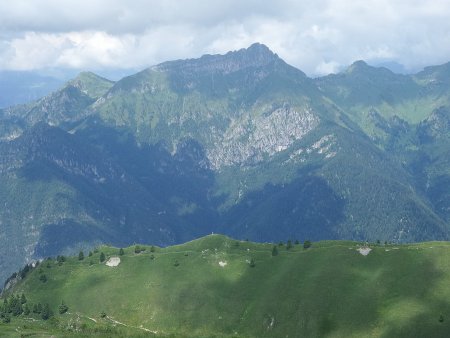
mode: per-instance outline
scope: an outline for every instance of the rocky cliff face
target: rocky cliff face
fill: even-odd
[[[219,170],[225,166],[243,166],[256,165],[262,162],[265,158],[270,157],[289,148],[296,142],[300,140],[308,133],[318,126],[320,119],[311,109],[305,108],[302,112],[288,107],[283,108],[279,108],[267,114],[263,114],[253,118],[250,116],[243,116],[232,121],[224,134],[215,133],[212,146],[208,150],[208,157],[214,169]]]

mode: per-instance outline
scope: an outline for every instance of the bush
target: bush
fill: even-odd
[[[43,283],[47,282],[47,278],[45,274],[41,274],[39,278],[39,280]]]
[[[99,259],[101,263],[105,261],[106,258],[104,253],[102,252],[101,251]]]
[[[2,322],[5,323],[9,323],[11,321],[11,317],[10,317],[9,313],[3,313],[1,314]]]
[[[123,256],[124,254],[124,252],[123,248],[120,248],[119,253],[120,256]]]
[[[78,256],[78,260],[84,260],[84,255],[83,251],[80,251]]]
[[[255,262],[256,261],[252,258],[249,263],[249,266],[253,268],[254,267],[256,266]]]

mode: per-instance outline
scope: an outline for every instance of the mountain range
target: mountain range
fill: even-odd
[[[248,48],[221,55],[205,55],[200,58],[165,62],[114,82],[86,71],[57,90],[37,101],[0,109],[0,280],[31,260],[91,248],[101,243],[124,246],[134,243],[150,243],[162,246],[179,243],[214,232],[256,241],[341,239],[390,242],[410,242],[428,240],[449,240],[450,233],[450,64],[428,67],[415,75],[402,75],[358,61],[341,73],[313,79],[288,64],[262,44],[254,44]]]

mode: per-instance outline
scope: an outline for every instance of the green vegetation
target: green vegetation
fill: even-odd
[[[0,324],[0,331],[7,337],[19,333],[63,336],[104,334],[113,337],[135,337],[149,335],[151,331],[156,331],[155,337],[275,337],[295,336],[298,332],[307,337],[445,337],[450,329],[450,254],[450,243],[434,242],[404,245],[368,245],[373,250],[365,257],[356,250],[362,246],[355,242],[333,241],[316,242],[307,250],[295,245],[289,250],[279,250],[276,260],[271,254],[275,245],[238,241],[217,234],[184,244],[160,249],[152,254],[148,249],[135,256],[133,248],[127,248],[118,267],[111,267],[98,263],[91,266],[86,261],[70,256],[62,266],[53,261],[47,284],[40,283],[38,268],[34,268],[9,294],[20,303],[22,292],[33,310],[29,315],[6,316],[10,322]],[[100,251],[109,257],[117,254],[118,248],[101,247]],[[54,314],[47,321],[39,320],[48,314]],[[60,315],[63,304],[70,310]],[[253,260],[256,264],[251,269],[248,264]],[[173,267],[175,261],[179,261],[179,266]],[[153,262],[148,258],[154,254]],[[28,317],[39,321],[30,321]]]
[[[122,79],[114,83],[90,73],[82,73],[59,90],[40,100],[0,112],[0,185],[0,219],[2,230],[0,241],[0,281],[4,280],[32,259],[65,254],[76,255],[81,248],[88,250],[104,242],[118,246],[151,243],[163,246],[198,238],[213,231],[260,242],[276,242],[289,239],[344,239],[402,243],[426,240],[448,240],[450,236],[450,109],[450,64],[428,68],[415,75],[399,75],[358,61],[340,74],[311,79],[299,70],[287,64],[263,45],[256,44],[246,49],[226,54],[165,63]],[[100,261],[99,252],[89,252],[89,259],[79,260],[94,266]],[[123,254],[149,255],[132,246]],[[283,252],[294,250],[292,242],[284,242]],[[158,262],[158,247],[149,263]],[[28,274],[25,267],[18,277]],[[185,265],[179,259],[178,271]],[[65,266],[64,260],[58,258],[58,264]]]

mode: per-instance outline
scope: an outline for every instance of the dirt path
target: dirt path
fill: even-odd
[[[113,317],[106,316],[106,318],[116,324],[131,328],[139,329],[141,330],[155,334],[158,334],[158,331],[154,331],[146,328],[141,325],[142,326],[136,326],[128,325],[124,323],[118,321],[112,318]]]

